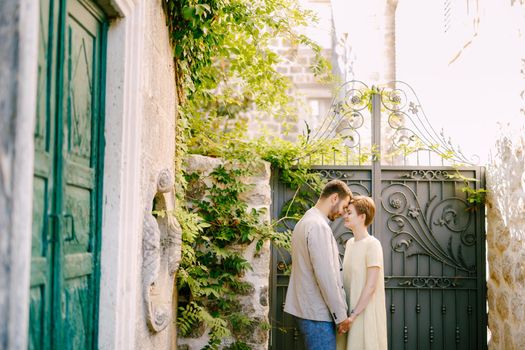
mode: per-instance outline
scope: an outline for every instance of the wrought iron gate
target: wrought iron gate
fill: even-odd
[[[427,120],[416,96],[408,86],[400,82],[392,83],[395,88],[369,88],[362,83],[353,81],[345,84],[336,98],[327,118],[316,133],[315,137],[331,137],[336,133],[346,138],[347,150],[322,159],[322,164],[314,168],[325,179],[340,179],[346,182],[354,193],[371,196],[375,200],[377,211],[371,233],[381,241],[384,254],[388,341],[389,349],[486,349],[486,313],[484,209],[482,205],[474,206],[468,200],[472,192],[484,188],[484,167],[475,166],[440,133],[436,133]],[[272,325],[271,349],[304,349],[303,342],[291,316],[283,312],[288,279],[287,267],[291,263],[289,253],[273,248],[272,261],[271,321]],[[273,174],[273,217],[278,218],[284,205],[292,199],[294,192],[278,181],[278,174]],[[352,235],[338,219],[331,224],[342,255],[345,243]],[[371,135],[368,146],[360,132],[369,130]],[[366,147],[373,151],[370,157],[363,157]],[[390,142],[380,142],[383,133]],[[430,164],[437,159],[441,163],[437,166]],[[295,223],[287,222],[290,227]]]

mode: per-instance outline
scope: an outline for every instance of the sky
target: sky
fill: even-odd
[[[519,110],[525,107],[525,100],[520,95],[525,89],[525,76],[522,71],[525,67],[525,18],[523,8],[509,6],[509,2],[495,1],[479,1],[479,6],[473,1],[460,1],[450,2],[463,7],[450,10],[456,16],[444,21],[442,16],[433,16],[432,13],[443,13],[442,3],[429,1],[400,0],[397,17],[402,21],[397,28],[397,79],[408,81],[417,92],[428,117],[436,129],[442,129],[468,154],[478,154],[481,164],[485,164],[496,141],[502,134],[521,129],[524,125],[525,115]]]
[[[399,0],[395,20],[395,47],[396,79],[408,83],[416,92],[428,119],[436,130],[443,130],[466,155],[479,155],[481,165],[486,164],[496,141],[501,135],[522,133],[525,122],[525,39],[525,7],[516,1],[479,0],[430,1],[412,0]],[[355,78],[368,82],[376,78],[382,80],[375,72],[383,70],[388,56],[384,49],[385,17],[384,1],[332,0],[334,26],[337,37],[348,32],[350,58]],[[327,21],[322,19],[316,30],[319,41],[325,45],[331,45],[326,41]],[[327,12],[320,10],[320,17],[324,18]]]

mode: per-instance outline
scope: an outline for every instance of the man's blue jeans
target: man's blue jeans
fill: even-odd
[[[334,322],[318,321],[309,320],[295,317],[299,328],[303,335],[305,340],[305,345],[308,350],[336,350],[336,331]]]

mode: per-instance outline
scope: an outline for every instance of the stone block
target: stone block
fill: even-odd
[[[268,293],[268,286],[264,286],[259,292],[259,303],[263,306],[268,306],[269,302]]]
[[[257,183],[246,192],[245,192],[240,195],[240,199],[246,203],[251,206],[269,206],[271,203],[271,188],[269,184],[265,183]]]
[[[189,155],[186,159],[186,164],[185,168],[187,173],[191,173],[196,172],[201,174],[205,176],[209,175],[214,169],[221,165],[224,165],[224,161],[218,158],[208,157],[200,155]]]
[[[506,292],[504,291],[503,291],[497,294],[499,294],[497,301],[496,299],[496,309],[500,316],[502,320],[504,320],[508,318],[509,314],[509,298]]]

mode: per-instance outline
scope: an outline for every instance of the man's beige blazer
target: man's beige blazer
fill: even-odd
[[[333,321],[337,324],[347,319],[347,304],[342,279],[342,267],[340,263],[338,247],[329,224],[329,219],[315,207],[307,211],[294,228],[292,236],[292,268],[286,298],[284,311],[300,318],[319,321]]]

